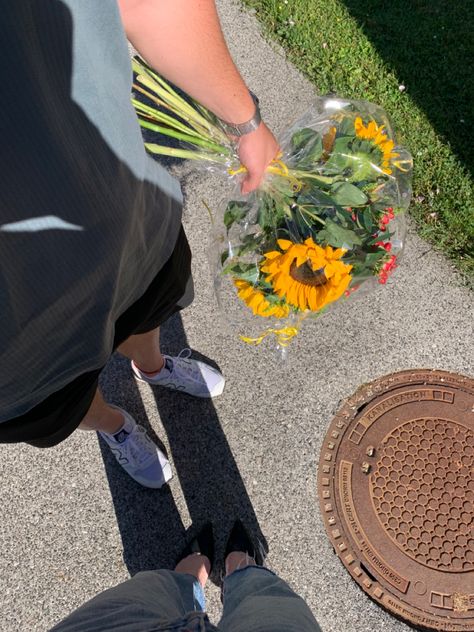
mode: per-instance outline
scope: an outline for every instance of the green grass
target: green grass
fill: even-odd
[[[267,30],[286,50],[289,58],[315,85],[319,94],[333,93],[348,98],[365,99],[382,105],[390,115],[400,142],[410,149],[415,160],[413,201],[410,212],[417,225],[419,234],[452,259],[470,284],[474,284],[474,74],[472,70],[474,62],[474,2],[453,3],[442,0],[393,0],[389,3],[376,0],[246,0],[247,5],[254,8]],[[400,92],[399,85],[405,85],[405,91]]]

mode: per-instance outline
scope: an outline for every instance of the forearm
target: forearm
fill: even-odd
[[[150,65],[221,118],[229,122],[240,123],[248,120],[253,116],[255,107],[247,88],[230,55],[221,30],[214,0],[118,0],[125,31],[131,43]]]

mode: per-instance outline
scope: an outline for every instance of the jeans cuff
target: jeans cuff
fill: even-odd
[[[239,573],[244,573],[250,569],[254,569],[260,571],[268,573],[274,576],[277,576],[276,573],[265,567],[254,565],[247,565],[234,571],[229,575],[224,578],[223,585],[222,594],[225,595],[226,587],[226,583],[233,578],[237,581],[243,577],[238,577]]]

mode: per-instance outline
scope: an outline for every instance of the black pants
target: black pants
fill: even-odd
[[[79,375],[74,380],[23,415],[0,424],[0,443],[10,443],[25,442],[37,447],[45,448],[56,445],[68,437],[79,425],[89,409],[97,389],[99,376],[103,368]],[[172,315],[190,304],[193,299],[193,287],[191,273],[191,253],[183,227],[181,229],[173,253],[154,279],[143,296],[128,308],[118,319],[115,327],[114,350],[130,336],[148,332],[158,327]]]

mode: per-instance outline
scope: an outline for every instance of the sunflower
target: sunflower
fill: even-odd
[[[326,305],[339,299],[347,289],[352,278],[349,274],[353,267],[339,260],[346,252],[342,249],[334,249],[329,245],[324,248],[314,243],[313,238],[307,238],[304,243],[294,243],[288,240],[281,239],[276,242],[281,251],[273,251],[265,253],[265,260],[261,266],[261,271],[267,275],[265,280],[271,284],[276,294],[289,304],[302,310],[318,311]]]
[[[264,294],[252,285],[243,280],[238,279],[233,281],[238,290],[238,296],[252,310],[255,315],[266,317],[273,317],[280,319],[288,317],[290,310],[290,308],[286,305],[277,304],[273,305],[265,298]]]
[[[378,126],[375,121],[371,121],[365,126],[362,121],[361,117],[356,117],[354,124],[356,136],[364,140],[372,141],[382,153],[382,168],[384,172],[389,175],[393,172],[390,168],[391,160],[399,156],[399,154],[393,152],[394,142],[387,138],[384,126]]]

